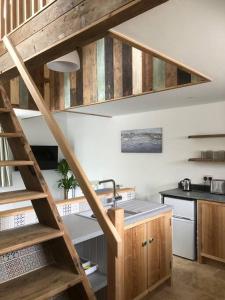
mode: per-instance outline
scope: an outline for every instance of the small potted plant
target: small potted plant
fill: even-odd
[[[66,160],[64,159],[62,159],[58,164],[57,170],[62,176],[63,177],[59,180],[58,181],[58,187],[64,189],[64,199],[68,199],[68,196],[69,192],[71,189],[75,191],[76,187],[80,186],[79,185],[77,180],[71,170]]]

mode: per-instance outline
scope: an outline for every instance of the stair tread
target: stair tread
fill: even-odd
[[[56,295],[81,282],[82,280],[82,275],[75,274],[70,271],[61,269],[58,265],[50,265],[48,266],[7,282],[0,285],[0,300],[45,300]]]
[[[45,198],[48,196],[46,193],[39,192],[35,191],[23,190],[17,190],[19,191],[15,191],[0,193],[0,204],[5,204],[18,202],[23,201],[40,199]]]
[[[9,166],[19,166],[34,165],[34,162],[33,161],[25,160],[7,160],[5,161],[0,161],[0,167]]]
[[[63,232],[59,230],[46,226],[39,224],[35,224],[33,225],[25,226],[14,229],[6,230],[0,232],[0,255],[2,255],[12,251],[14,251],[27,247],[47,241],[61,236],[63,235]]]
[[[16,138],[21,137],[24,135],[21,133],[16,132],[12,133],[0,132],[0,137],[5,138]]]

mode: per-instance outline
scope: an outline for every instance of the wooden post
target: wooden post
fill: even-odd
[[[108,283],[107,292],[107,300],[124,300],[124,209],[117,208],[119,209],[109,209],[108,212],[109,217],[111,220],[121,238],[121,242],[119,245],[118,254],[117,256],[115,252],[111,246],[109,242],[106,249],[108,249],[107,254],[107,269],[108,274],[107,279]]]

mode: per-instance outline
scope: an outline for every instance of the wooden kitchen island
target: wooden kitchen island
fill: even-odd
[[[128,300],[141,299],[150,292],[165,282],[171,283],[172,259],[172,230],[171,223],[172,211],[169,206],[160,206],[145,214],[137,215],[130,217],[124,216],[123,203],[120,208],[116,209],[115,217],[120,219],[115,220],[116,226],[120,225],[120,233],[122,234],[123,252],[123,258],[118,260],[121,275],[120,287],[124,284],[124,299]],[[90,281],[93,282],[93,277],[95,282],[93,288],[97,293],[98,299],[109,300],[105,288],[107,284],[106,275],[113,276],[114,270],[112,264],[109,247],[101,229],[96,220],[78,215],[71,215],[64,217],[64,221],[70,231],[71,237],[78,251],[79,255],[97,263],[99,267],[97,273],[90,276]],[[138,203],[139,200],[132,200],[125,203]],[[109,254],[107,258],[107,249]]]

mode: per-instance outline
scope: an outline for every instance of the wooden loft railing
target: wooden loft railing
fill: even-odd
[[[31,17],[33,16],[40,11],[47,5],[51,2],[55,1],[53,0],[0,0],[0,37],[1,39],[4,35],[8,34],[22,24]]]

